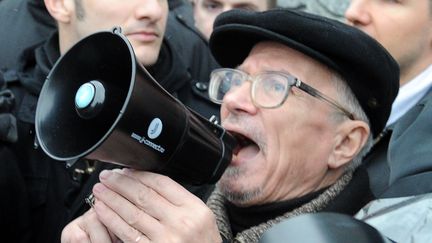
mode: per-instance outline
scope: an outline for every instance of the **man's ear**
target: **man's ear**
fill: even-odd
[[[357,121],[350,121],[352,120],[344,122],[339,126],[335,140],[333,152],[330,156],[328,164],[329,168],[333,169],[337,169],[343,166],[349,162],[358,154],[365,144],[367,140],[370,133],[370,128],[365,122],[356,120]]]
[[[70,22],[72,15],[73,17],[74,11],[74,5],[73,0],[44,0],[46,8],[50,14],[57,22],[66,23]]]

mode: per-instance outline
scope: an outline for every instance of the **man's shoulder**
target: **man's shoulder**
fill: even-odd
[[[432,126],[429,124],[432,119],[432,91],[430,90],[422,99],[394,124],[384,139],[378,143],[372,151],[367,157],[365,161],[368,165],[368,173],[370,178],[372,191],[379,197],[407,196],[425,193],[432,192],[432,187],[429,180],[432,179],[432,163],[430,159],[432,156]]]
[[[209,52],[208,46],[207,42],[200,32],[182,15],[175,12],[170,12],[168,18],[167,26],[165,35],[165,39],[181,54],[191,54],[190,52],[194,51]]]
[[[432,132],[432,126],[428,126],[432,115],[432,88],[430,88],[420,101],[415,105],[405,114],[397,121],[393,127],[393,129],[395,132],[392,137],[399,136],[399,133],[405,133],[407,129],[418,127],[424,129],[417,131],[419,136],[425,136],[424,132],[431,130]],[[405,138],[408,138],[412,136],[417,133],[415,133]]]
[[[19,57],[23,50],[24,49],[47,38],[51,32],[55,29],[55,25],[54,21],[48,13],[43,5],[43,1],[27,0],[4,0],[0,2],[0,31],[6,38],[0,38],[0,64],[0,68],[12,68],[16,66]]]

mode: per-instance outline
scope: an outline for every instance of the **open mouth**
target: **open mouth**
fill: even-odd
[[[237,144],[236,148],[233,149],[234,160],[236,161],[240,161],[254,157],[259,151],[260,150],[258,145],[251,139],[242,134],[234,132],[232,134],[235,138],[237,140]]]

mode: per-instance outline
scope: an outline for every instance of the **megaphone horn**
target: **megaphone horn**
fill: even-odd
[[[141,170],[146,170],[168,175],[179,181],[194,184],[213,183],[218,180],[231,160],[232,150],[236,143],[234,138],[220,126],[211,122],[189,109],[160,86],[142,65],[137,61],[131,45],[118,27],[111,31],[98,32],[83,39],[76,44],[57,61],[47,77],[39,97],[36,112],[36,132],[41,148],[52,158],[62,161],[75,160],[84,157],[90,159],[119,164]]]

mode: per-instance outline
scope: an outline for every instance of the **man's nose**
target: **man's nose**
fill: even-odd
[[[370,15],[368,11],[368,1],[370,0],[351,0],[350,4],[345,13],[345,17],[348,23],[349,24],[355,26],[367,25],[370,21],[371,20]]]
[[[156,21],[162,18],[164,14],[164,11],[169,11],[164,9],[168,7],[166,1],[154,0],[139,0],[139,4],[137,6],[135,10],[135,15],[137,19],[142,19],[146,18],[152,21]]]
[[[226,94],[225,95],[223,99],[223,105],[231,112],[237,113],[238,112],[255,113],[257,109],[252,100],[251,94],[250,89],[251,91],[251,82],[243,82],[240,86],[234,87]]]

